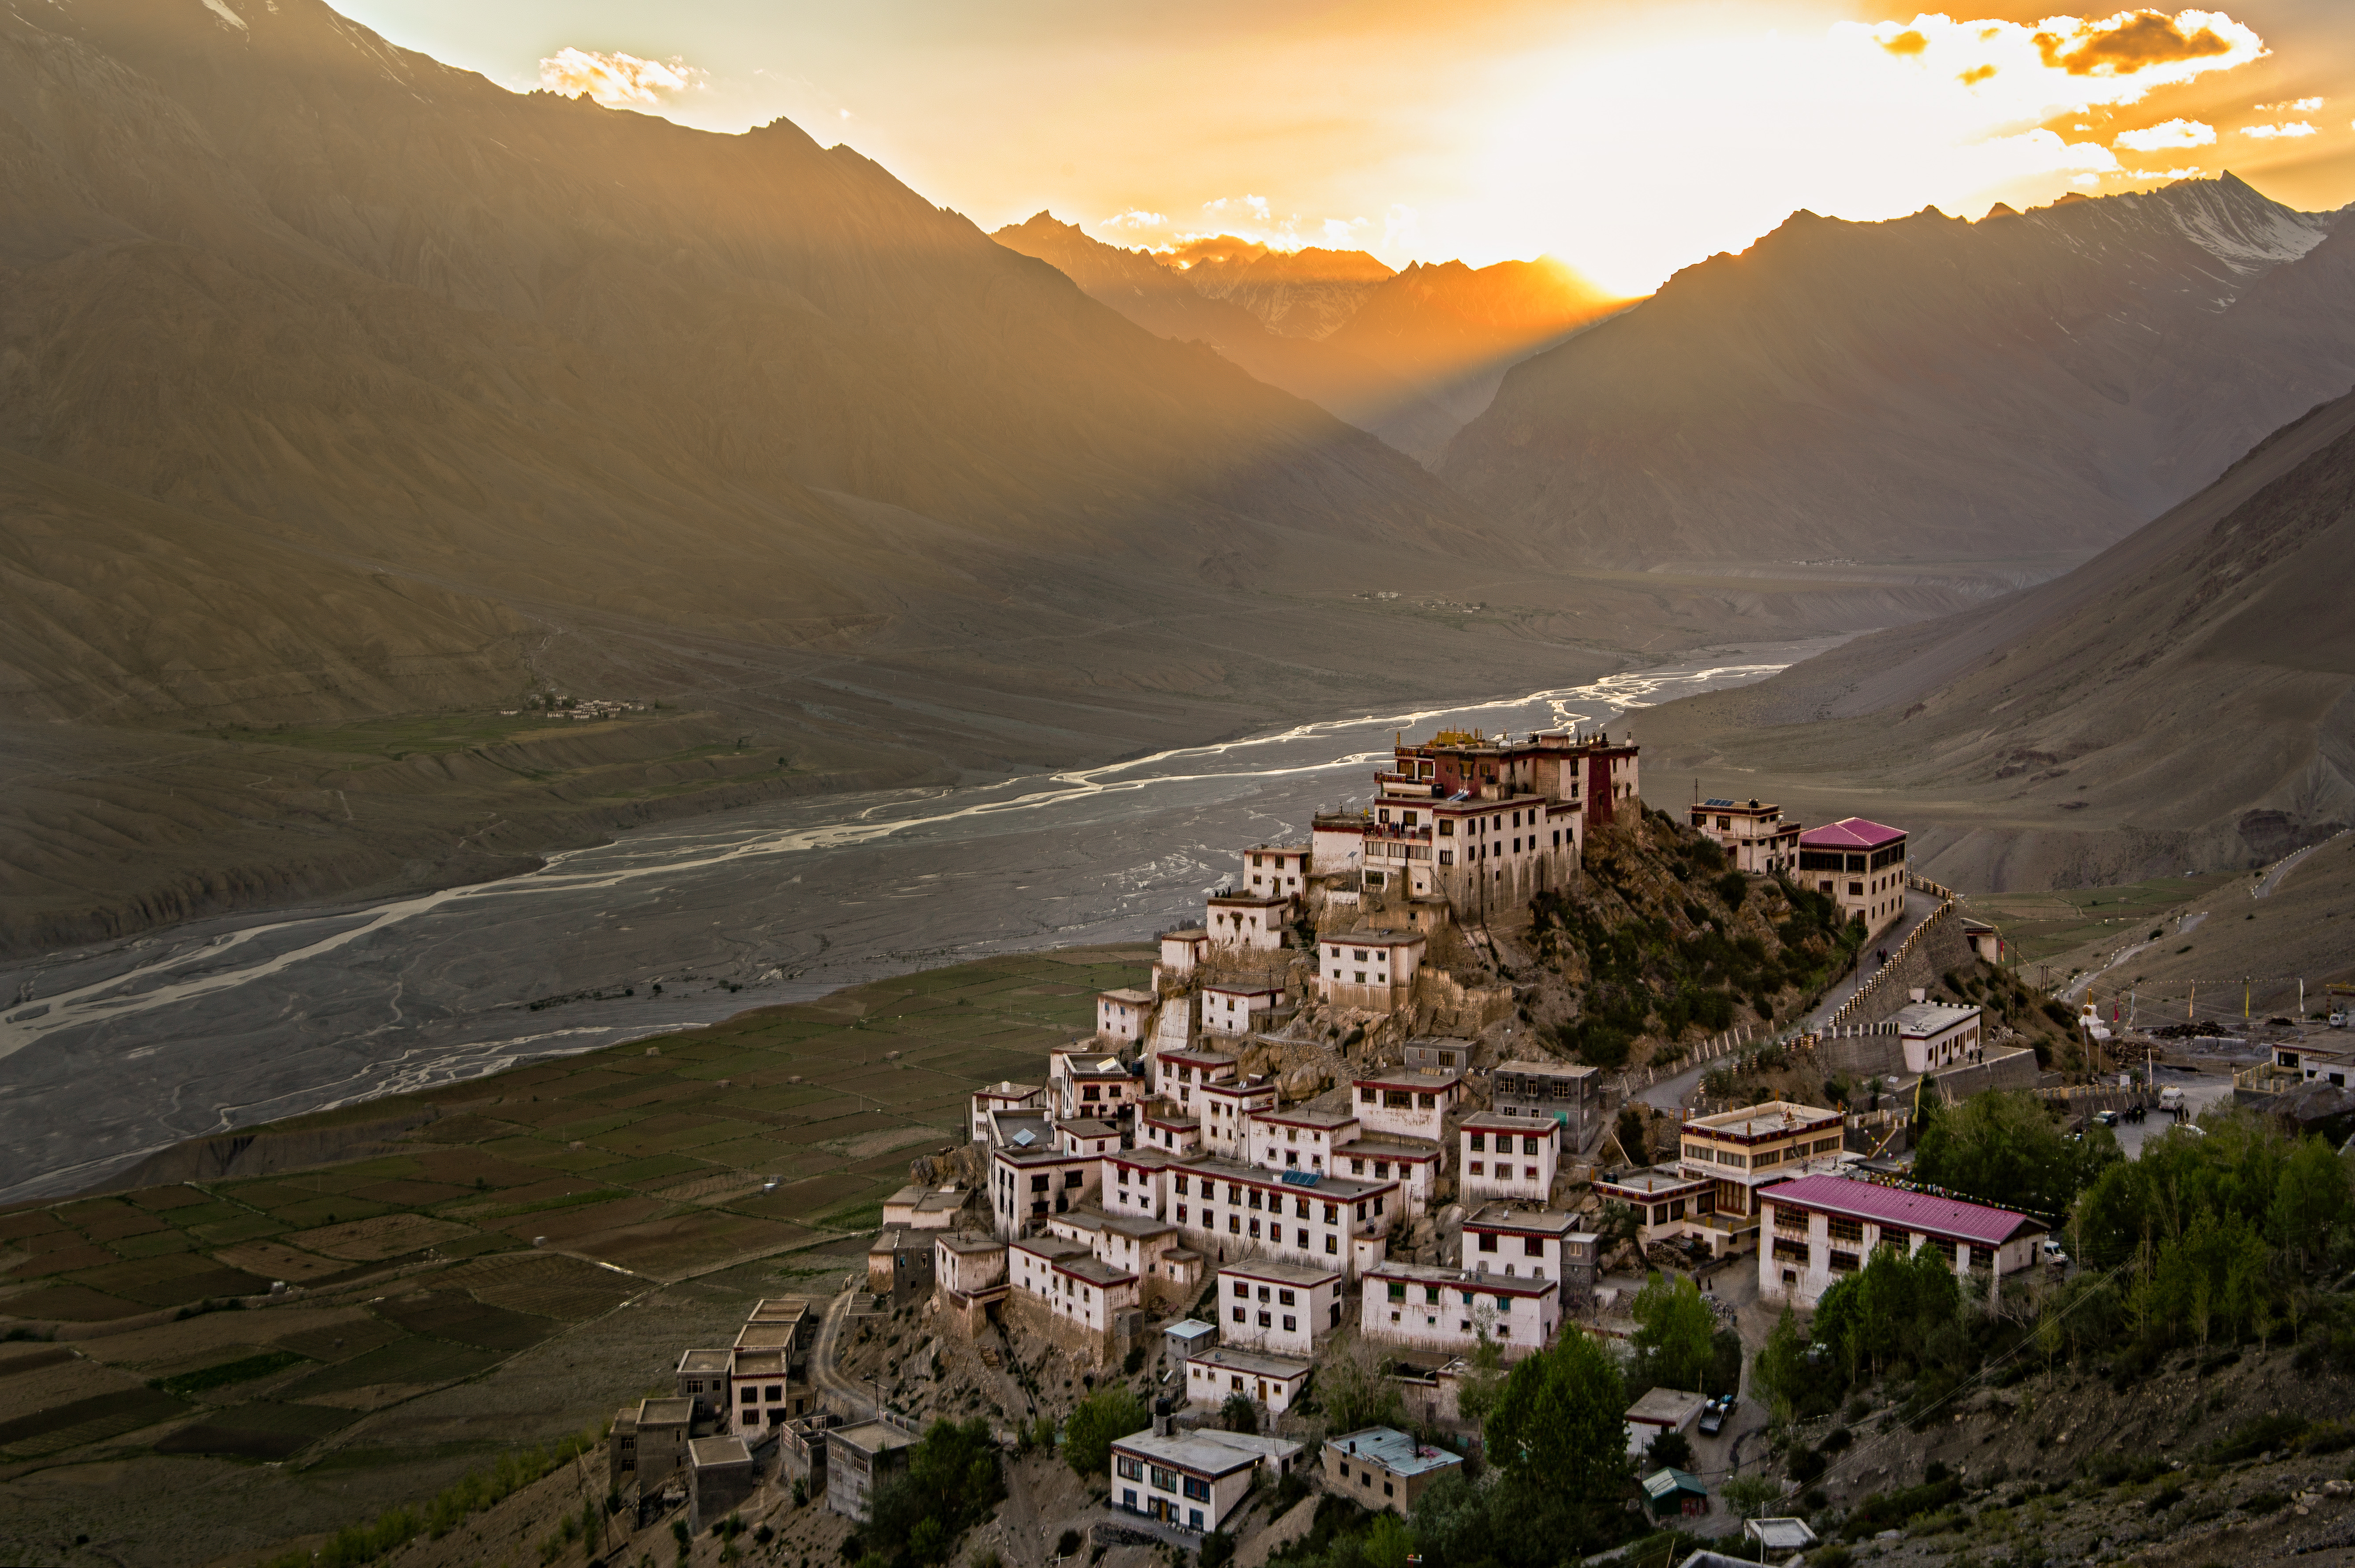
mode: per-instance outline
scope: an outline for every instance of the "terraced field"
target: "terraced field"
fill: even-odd
[[[1095,991],[1144,981],[1148,955],[1133,948],[997,957],[741,1016],[719,1026],[531,1065],[489,1079],[254,1129],[258,1150],[273,1137],[382,1121],[394,1105],[432,1115],[408,1136],[342,1164],[93,1196],[0,1211],[0,1331],[54,1343],[0,1343],[0,1513],[64,1527],[83,1491],[67,1477],[144,1467],[158,1521],[139,1560],[198,1563],[276,1543],[305,1511],[337,1519],[445,1485],[461,1461],[580,1427],[675,1364],[682,1322],[757,1295],[834,1290],[913,1156],[958,1139],[973,1087],[1001,1077],[1038,1080],[1046,1049],[1092,1029]],[[8,1560],[12,1528],[0,1524],[0,1561]]]

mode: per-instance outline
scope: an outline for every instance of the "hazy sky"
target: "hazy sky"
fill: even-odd
[[[751,0],[339,0],[338,7],[398,42],[519,89],[546,83],[716,131],[736,131],[780,116],[874,157],[926,197],[992,228],[1046,208],[1108,240],[1156,247],[1200,232],[1368,249],[1390,262],[1558,255],[1607,285],[1639,292],[1709,252],[1741,249],[1797,208],[1862,220],[1934,205],[1975,219],[1997,198],[2019,206],[2230,169],[2275,197],[2311,208],[2355,202],[2355,7],[2341,0],[2269,0],[2225,11],[2060,13],[1986,5],[1941,16],[1779,0],[1679,5],[1199,0],[1186,8],[1115,0],[876,0],[826,6]]]

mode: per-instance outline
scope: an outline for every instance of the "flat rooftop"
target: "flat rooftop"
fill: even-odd
[[[1457,1070],[1393,1068],[1352,1080],[1357,1086],[1407,1090],[1427,1093],[1454,1089],[1461,1084],[1463,1073]]]
[[[1463,1458],[1446,1450],[1420,1444],[1412,1435],[1389,1427],[1373,1427],[1327,1439],[1327,1449],[1359,1462],[1379,1465],[1391,1474],[1403,1477],[1429,1474],[1462,1466]]]
[[[1252,1376],[1261,1376],[1288,1380],[1308,1373],[1313,1364],[1307,1360],[1237,1348],[1220,1346],[1195,1351],[1188,1357],[1189,1362],[1213,1366]]]
[[[1935,1002],[1920,1002],[1908,1004],[1893,1016],[1901,1036],[1927,1037],[1968,1021],[1979,1015],[1981,1009],[1977,1006]]]
[[[725,1373],[730,1363],[730,1351],[726,1349],[692,1349],[683,1352],[677,1370],[681,1373]]]
[[[884,1453],[913,1445],[918,1440],[917,1435],[894,1424],[881,1421],[869,1421],[857,1424],[829,1429],[826,1435],[831,1442],[838,1442],[869,1455]]]
[[[1466,1217],[1463,1222],[1465,1228],[1559,1236],[1583,1234],[1578,1228],[1578,1217],[1571,1213],[1546,1209],[1536,1210],[1516,1209],[1502,1202],[1490,1202]]]
[[[1789,1102],[1770,1101],[1685,1122],[1684,1130],[1750,1139],[1770,1138],[1789,1133],[1843,1121],[1841,1112]]]
[[[1220,1275],[1306,1286],[1311,1286],[1337,1281],[1343,1276],[1339,1267],[1325,1267],[1271,1258],[1252,1257],[1238,1259],[1221,1265]]]
[[[1500,1075],[1540,1076],[1582,1079],[1594,1077],[1601,1070],[1590,1064],[1535,1061],[1518,1059],[1499,1063],[1491,1070],[1492,1076]]]
[[[688,1445],[690,1465],[697,1469],[732,1465],[751,1465],[751,1456],[745,1444],[738,1437],[728,1435],[692,1439]]]

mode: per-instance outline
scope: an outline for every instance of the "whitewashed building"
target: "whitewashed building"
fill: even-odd
[[[1066,1150],[1050,1141],[1043,1147],[1002,1147],[993,1150],[991,1163],[991,1195],[994,1229],[1000,1239],[1011,1239],[1026,1225],[1068,1211],[1093,1194],[1101,1181],[1102,1154]]]
[[[1311,850],[1307,845],[1275,847],[1260,845],[1243,853],[1243,880],[1252,891],[1276,894],[1296,900],[1304,894],[1310,872]]]
[[[1516,1200],[1542,1203],[1548,1200],[1555,1179],[1561,1150],[1561,1125],[1557,1122],[1485,1112],[1466,1117],[1459,1124],[1459,1189],[1465,1200]]]
[[[1159,1001],[1154,992],[1132,987],[1104,990],[1097,996],[1098,1038],[1114,1043],[1131,1043],[1142,1040],[1149,1029]]]
[[[1007,1276],[1007,1245],[1000,1239],[974,1232],[961,1231],[943,1233],[935,1241],[934,1283],[956,1294],[969,1296],[1005,1283]]]
[[[1468,1355],[1485,1333],[1511,1360],[1549,1345],[1560,1320],[1560,1282],[1477,1274],[1456,1269],[1385,1262],[1367,1271],[1361,1281],[1361,1331],[1369,1340],[1420,1350]]]
[[[1105,1052],[1093,1041],[1050,1053],[1049,1105],[1056,1118],[1086,1117],[1118,1117],[1144,1095],[1145,1084],[1116,1056]]]
[[[2033,1267],[2043,1227],[2021,1214],[1998,1208],[1839,1177],[1809,1175],[1774,1185],[1756,1193],[1770,1243],[1760,1248],[1760,1298],[1811,1309],[1836,1281],[1859,1270],[1875,1248],[1886,1245],[1908,1253],[1930,1248],[1944,1253],[1958,1275],[1986,1277],[1990,1300],[1999,1297],[2001,1278]]]
[[[1496,1201],[1465,1217],[1462,1230],[1462,1265],[1470,1272],[1516,1278],[1551,1279],[1562,1282],[1572,1298],[1582,1297],[1594,1285],[1598,1235],[1580,1229],[1574,1215],[1547,1209],[1517,1209]]]
[[[1303,1186],[1295,1177],[1206,1156],[1170,1169],[1169,1219],[1186,1232],[1189,1245],[1215,1260],[1267,1257],[1356,1273],[1369,1257],[1378,1259],[1387,1248],[1384,1241],[1401,1211],[1396,1182],[1363,1182],[1331,1177]]]
[[[1900,1009],[1894,1019],[1901,1040],[1906,1071],[1915,1075],[1980,1060],[1982,1030],[1981,1009],[1977,1006],[1925,1002],[1914,1002]]]
[[[1209,944],[1209,933],[1205,928],[1189,928],[1163,933],[1159,939],[1160,956],[1156,977],[1157,981],[1166,981],[1189,975],[1206,960]]]
[[[1201,1026],[1207,1035],[1241,1036],[1263,1026],[1284,1005],[1285,992],[1280,985],[1249,981],[1216,982],[1203,987]]]
[[[1170,1434],[1166,1417],[1156,1417],[1153,1429],[1116,1440],[1111,1446],[1111,1500],[1115,1508],[1199,1535],[1220,1529],[1262,1479],[1272,1485],[1301,1464],[1301,1445],[1280,1438],[1252,1436],[1209,1429]]]
[[[1252,1114],[1273,1109],[1278,1102],[1278,1089],[1271,1080],[1263,1077],[1200,1085],[1193,1101],[1199,1108],[1203,1148],[1218,1157],[1241,1160],[1248,1152],[1248,1120]]]
[[[1339,1268],[1260,1258],[1246,1258],[1223,1265],[1218,1272],[1219,1324],[1221,1345],[1313,1359],[1316,1340],[1340,1325],[1343,1314],[1344,1275]]]
[[[1165,1099],[1175,1099],[1180,1105],[1191,1105],[1194,1089],[1211,1083],[1233,1083],[1240,1074],[1236,1057],[1230,1053],[1190,1044],[1182,1047],[1155,1051],[1152,1059],[1154,1093]]]
[[[975,1091],[970,1100],[970,1130],[973,1142],[986,1146],[993,1144],[992,1113],[1043,1110],[1046,1103],[1046,1092],[1043,1086],[1016,1083],[1009,1081],[1002,1081]]]
[[[1361,1124],[1348,1112],[1306,1105],[1255,1111],[1246,1117],[1247,1162],[1269,1169],[1304,1169],[1321,1172],[1334,1168],[1328,1157],[1359,1136]]]
[[[1203,1136],[1200,1119],[1191,1113],[1179,1114],[1165,1104],[1150,1107],[1139,1116],[1136,1137],[1141,1145],[1174,1157],[1188,1156],[1199,1151],[1202,1147]]]
[[[1167,1172],[1179,1159],[1157,1147],[1147,1147],[1135,1149],[1116,1149],[1105,1155],[1098,1190],[1105,1212],[1135,1219],[1159,1220],[1167,1213]]]
[[[1216,1407],[1238,1393],[1278,1415],[1285,1413],[1306,1389],[1313,1367],[1308,1360],[1219,1345],[1195,1352],[1187,1360],[1185,1389],[1189,1403]]]
[[[1336,1170],[1350,1179],[1378,1181],[1395,1180],[1400,1186],[1402,1216],[1412,1219],[1430,1211],[1444,1158],[1443,1145],[1427,1141],[1360,1136],[1336,1152]]]
[[[1367,1133],[1438,1141],[1446,1114],[1465,1094],[1461,1072],[1392,1069],[1354,1080],[1355,1111]]]
[[[1053,1316],[1093,1335],[1106,1335],[1112,1330],[1118,1312],[1139,1306],[1139,1279],[1135,1274],[1101,1262],[1088,1244],[1063,1237],[1043,1236],[1017,1240],[1008,1247],[1008,1277],[1012,1287],[1038,1300]]]
[[[1316,939],[1318,987],[1329,1004],[1390,1014],[1409,1000],[1428,944],[1423,932],[1360,930],[1342,934],[1322,934]]]
[[[1216,895],[1207,900],[1205,923],[1212,948],[1252,952],[1275,952],[1284,945],[1283,935],[1291,917],[1293,901],[1285,896],[1239,892]]]

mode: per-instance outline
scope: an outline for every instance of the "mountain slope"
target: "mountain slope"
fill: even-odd
[[[1461,261],[1411,265],[1370,292],[1347,321],[1325,340],[1425,386],[1452,411],[1467,423],[1487,409],[1509,366],[1626,305],[1550,257],[1532,261],[1508,261],[1476,270]]]
[[[997,243],[1056,267],[1092,297],[1158,336],[1207,342],[1256,379],[1311,401],[1419,460],[1434,459],[1464,421],[1428,399],[1412,377],[1399,375],[1329,341],[1279,333],[1232,297],[1214,297],[1198,291],[1188,274],[1146,253],[1105,244],[1043,211],[1020,225],[1007,225],[991,235]]]
[[[2319,406],[2266,439],[2204,491],[2072,572],[1982,609],[1859,638],[1749,689],[1662,706],[1636,724],[1658,798],[1681,800],[1688,779],[1718,793],[1779,797],[1811,821],[1856,811],[1914,827],[1921,869],[1964,887],[2083,885],[2264,861],[2355,821],[2355,393]]]
[[[2334,232],[2333,216],[2295,213],[2229,176],[1964,223],[1930,210],[1894,222],[1858,225],[1800,213],[1739,256],[1721,255],[1682,272],[1646,303],[1513,369],[1489,408],[1452,443],[1438,472],[1467,495],[1565,550],[1625,565],[1672,560],[2082,559],[2194,490],[2266,431],[2355,379],[2355,292],[2346,288],[2354,234]]]

